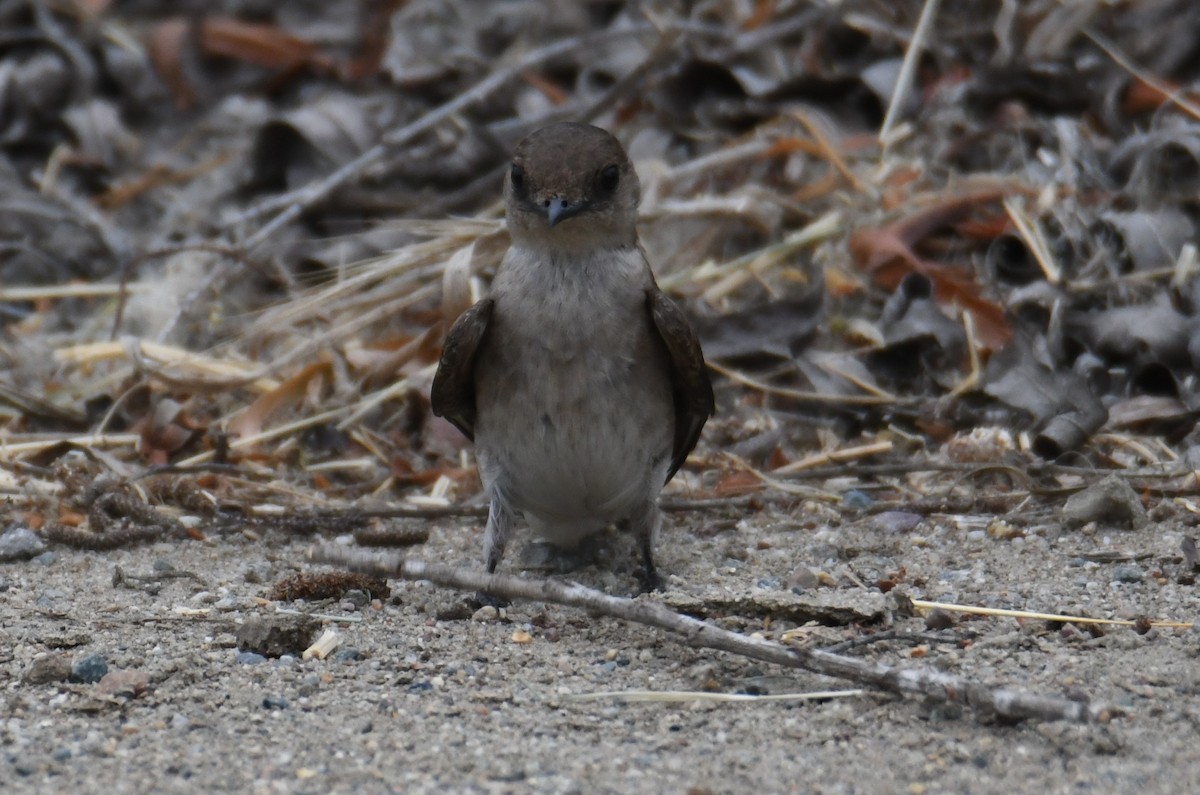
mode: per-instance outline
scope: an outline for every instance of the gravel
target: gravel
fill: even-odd
[[[535,602],[449,614],[461,596],[418,583],[396,583],[394,599],[362,605],[358,598],[284,607],[317,613],[344,638],[327,660],[302,659],[297,648],[275,658],[234,646],[242,626],[277,621],[276,605],[262,599],[272,582],[245,573],[269,571],[280,578],[302,567],[307,540],[173,542],[102,553],[56,548],[53,564],[10,563],[0,573],[10,587],[0,599],[0,777],[9,792],[474,792],[487,793],[728,792],[883,793],[1139,792],[1143,795],[1200,791],[1200,745],[1195,742],[1200,704],[1199,635],[1192,630],[1105,628],[953,615],[945,644],[897,639],[851,652],[898,665],[930,665],[979,680],[1117,703],[1130,714],[1107,725],[998,724],[956,708],[871,694],[825,701],[740,703],[579,700],[607,692],[697,690],[775,694],[841,688],[843,683],[688,647],[643,628]],[[966,536],[979,522],[931,515],[917,538],[829,512],[800,529],[792,516],[745,516],[739,530],[699,532],[713,517],[692,517],[663,532],[660,559],[670,589],[725,611],[712,617],[724,626],[770,635],[795,626],[782,615],[754,614],[801,567],[825,573],[805,594],[862,609],[884,579],[909,596],[982,605],[1111,617],[1192,620],[1200,604],[1194,587],[1177,583],[1178,548],[1189,527],[1152,523],[1108,537],[1007,516],[1027,533],[1022,540]],[[479,528],[444,524],[418,556],[478,566]],[[198,577],[166,579],[157,593],[112,586],[113,569],[149,574],[159,558]],[[616,593],[633,591],[635,554],[619,555],[615,571],[582,570],[571,577]],[[828,645],[862,634],[853,627],[816,625],[803,631],[813,644]],[[924,616],[895,619],[900,634],[926,634]],[[219,611],[203,592],[231,599],[238,609]]]

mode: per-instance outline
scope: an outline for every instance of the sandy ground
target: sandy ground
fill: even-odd
[[[300,568],[308,539],[234,537],[170,542],[104,553],[54,548],[51,556],[0,567],[0,779],[6,792],[346,792],[1177,793],[1200,791],[1200,669],[1195,631],[1112,629],[1101,637],[1036,621],[990,618],[959,623],[949,634],[974,640],[949,644],[877,643],[854,653],[911,665],[931,665],[985,681],[1106,699],[1129,711],[1112,724],[1084,727],[1054,723],[1001,725],[948,709],[876,694],[815,702],[637,703],[581,695],[645,689],[783,693],[830,689],[844,684],[684,646],[651,630],[550,605],[521,603],[491,621],[474,617],[463,596],[421,583],[395,583],[391,599],[360,605],[354,600],[281,605],[261,599],[274,581]],[[929,516],[909,531],[880,516],[853,519],[812,507],[793,513],[676,515],[660,546],[668,599],[691,595],[713,613],[740,603],[742,614],[717,618],[724,627],[770,633],[795,626],[796,617],[752,615],[754,604],[817,601],[868,611],[881,602],[877,589],[852,586],[854,576],[869,584],[904,569],[907,593],[924,598],[1004,607],[1190,620],[1198,613],[1195,587],[1177,584],[1169,572],[1186,529],[1169,518],[1137,531],[1066,531],[1038,516],[1008,517],[1026,536],[1006,539],[983,531],[987,517]],[[262,659],[236,649],[238,624],[283,606],[333,616],[343,644],[327,660]],[[134,670],[128,685],[30,681],[29,672],[60,657],[77,667],[89,655],[101,655],[110,670]],[[481,540],[477,525],[445,521],[419,556],[474,565]],[[623,551],[610,569],[584,568],[575,579],[615,594],[634,590]],[[193,578],[165,578],[149,591],[113,585],[116,568],[128,575],[191,571]],[[789,591],[803,568],[826,572],[837,585]],[[861,633],[853,627],[814,627],[814,642],[836,642]],[[1114,552],[1137,555],[1137,560],[1099,563],[1086,559]],[[896,628],[924,632],[923,619],[908,618]]]

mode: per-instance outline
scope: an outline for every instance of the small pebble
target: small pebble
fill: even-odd
[[[23,678],[26,683],[33,684],[42,684],[65,681],[71,676],[72,668],[71,661],[66,655],[55,654],[35,659],[26,671]]]
[[[1117,566],[1114,570],[1113,577],[1114,581],[1125,583],[1139,583],[1143,581],[1145,576],[1143,571],[1136,565],[1125,564]]]
[[[290,705],[286,698],[279,696],[267,696],[263,698],[262,705],[265,709],[272,710],[284,710],[288,709]]]
[[[345,592],[343,599],[351,603],[357,608],[362,608],[368,605],[371,601],[370,597],[365,591],[358,589],[352,589]]]
[[[916,529],[924,519],[922,515],[910,512],[896,511],[886,511],[874,516],[870,522],[874,530],[891,534],[907,533]]]
[[[243,651],[236,655],[235,660],[237,663],[245,665],[258,665],[266,662],[266,657],[255,652]]]
[[[104,657],[94,653],[81,658],[72,665],[69,681],[75,683],[91,684],[99,682],[108,672],[108,665]]]
[[[1079,526],[1095,521],[1106,527],[1118,526],[1139,529],[1148,523],[1147,513],[1137,493],[1127,481],[1115,475],[1111,476],[1071,496],[1064,505],[1062,513],[1068,524]]]
[[[494,621],[499,617],[499,611],[495,606],[489,605],[485,605],[476,610],[472,616],[472,620],[481,622]]]
[[[34,563],[44,566],[48,566],[55,562],[56,558],[55,553],[51,551],[46,551],[32,559]]]
[[[270,582],[272,578],[271,568],[269,564],[254,564],[247,567],[243,574],[244,581],[249,584],[262,584]]]
[[[856,489],[851,489],[844,494],[843,499],[843,503],[847,508],[856,509],[863,509],[868,507],[873,504],[873,500],[870,495],[863,491]]]
[[[361,658],[361,652],[356,647],[345,647],[334,652],[333,657],[334,660],[342,663],[357,661]]]
[[[72,758],[72,753],[69,748],[61,747],[52,752],[51,757],[54,761],[61,762],[66,762]]]
[[[97,686],[97,690],[101,693],[109,695],[136,698],[146,693],[149,689],[149,676],[143,671],[132,669],[126,670],[115,670],[108,673],[102,678]]]
[[[14,561],[32,558],[44,552],[46,548],[45,542],[29,528],[22,525],[17,525],[0,534],[0,561]]]
[[[235,648],[237,645],[237,637],[231,633],[226,632],[219,634],[211,641],[210,646],[213,648]]]

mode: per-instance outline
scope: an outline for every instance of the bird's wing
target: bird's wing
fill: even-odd
[[[473,441],[476,416],[475,361],[487,331],[494,304],[491,298],[479,301],[460,315],[451,328],[444,343],[443,350],[434,378],[431,391],[432,413],[446,419]]]
[[[675,303],[655,286],[647,290],[647,305],[652,322],[668,353],[675,408],[675,426],[672,463],[666,478],[669,482],[695,446],[706,421],[715,411],[715,401],[699,341],[687,318]]]

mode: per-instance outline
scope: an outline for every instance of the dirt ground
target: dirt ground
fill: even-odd
[[[516,604],[491,621],[473,617],[464,597],[420,583],[395,583],[392,598],[358,608],[354,601],[282,605],[261,599],[269,584],[302,565],[308,540],[235,538],[170,543],[99,553],[55,548],[49,556],[0,568],[3,768],[8,792],[417,792],[1178,793],[1200,789],[1200,672],[1195,631],[1112,629],[1099,638],[1077,629],[1005,618],[973,619],[944,632],[958,643],[881,642],[855,652],[909,665],[930,665],[980,680],[1108,700],[1128,712],[1107,725],[997,724],[958,711],[875,694],[813,702],[635,702],[582,696],[631,690],[784,693],[842,688],[842,683],[687,647],[652,630],[547,604]],[[810,504],[791,513],[677,514],[660,547],[668,601],[687,593],[708,606],[743,604],[794,596],[793,618],[725,615],[722,626],[774,635],[794,625],[812,601],[870,612],[881,604],[876,589],[787,587],[798,567],[869,578],[904,566],[913,597],[995,606],[1184,620],[1196,615],[1195,589],[1156,581],[1156,561],[1172,559],[1184,532],[1168,520],[1137,531],[1068,531],[1035,516],[1010,516],[1026,537],[1006,540],[981,531],[988,517],[929,515],[910,531],[896,532],[881,516],[856,518]],[[279,605],[319,613],[343,636],[340,649],[326,660],[238,656],[236,627],[253,615],[271,616]],[[109,668],[144,672],[149,682],[145,693],[105,695],[101,684],[31,683],[26,674],[40,657],[102,655]],[[442,521],[419,554],[425,559],[470,564],[478,560],[479,528],[470,522]],[[611,569],[585,568],[575,578],[614,594],[632,591],[631,561],[619,554]],[[170,568],[196,577],[160,579],[157,593],[114,586],[114,575],[160,574]],[[835,642],[858,632],[831,626],[814,628],[814,643]],[[1136,562],[1089,563],[1113,552],[1136,555]],[[895,628],[923,633],[923,619],[906,618]]]
[[[391,0],[191,3],[17,0],[0,4],[0,554],[0,624],[0,792],[503,793],[1200,793],[1200,634],[1146,622],[1195,622],[1200,451],[1200,110],[1200,4],[1178,0],[1127,3],[937,2],[615,2]],[[1115,706],[1113,721],[1089,726],[997,719],[875,692],[805,700],[775,697],[856,686],[686,645],[655,630],[554,605],[520,602],[494,613],[429,583],[393,582],[391,595],[351,592],[328,601],[272,601],[271,588],[302,570],[313,539],[254,524],[270,512],[356,508],[370,496],[405,506],[478,502],[479,481],[463,438],[430,412],[429,389],[445,326],[486,289],[507,244],[498,201],[512,146],[529,131],[561,118],[589,119],[619,134],[643,180],[642,239],[659,280],[699,326],[720,408],[666,496],[720,506],[672,514],[657,550],[665,603],[738,632],[801,636],[812,648],[868,640],[845,654]],[[311,636],[264,656],[249,649],[247,623],[293,621],[299,611],[341,638],[327,658],[302,659]],[[1136,628],[954,614],[947,625],[895,611],[905,598],[1143,623]],[[415,557],[480,568],[480,521],[438,518]],[[1112,475],[1144,520],[1120,530],[1104,510],[1070,522],[1065,496]],[[618,539],[602,563],[568,575],[612,595],[637,590],[629,539]],[[209,509],[188,532],[163,532],[155,516]],[[112,529],[161,533],[158,541],[121,546]],[[855,461],[814,475],[813,460]],[[711,693],[774,697],[719,701]],[[998,517],[978,505],[1016,506]]]

